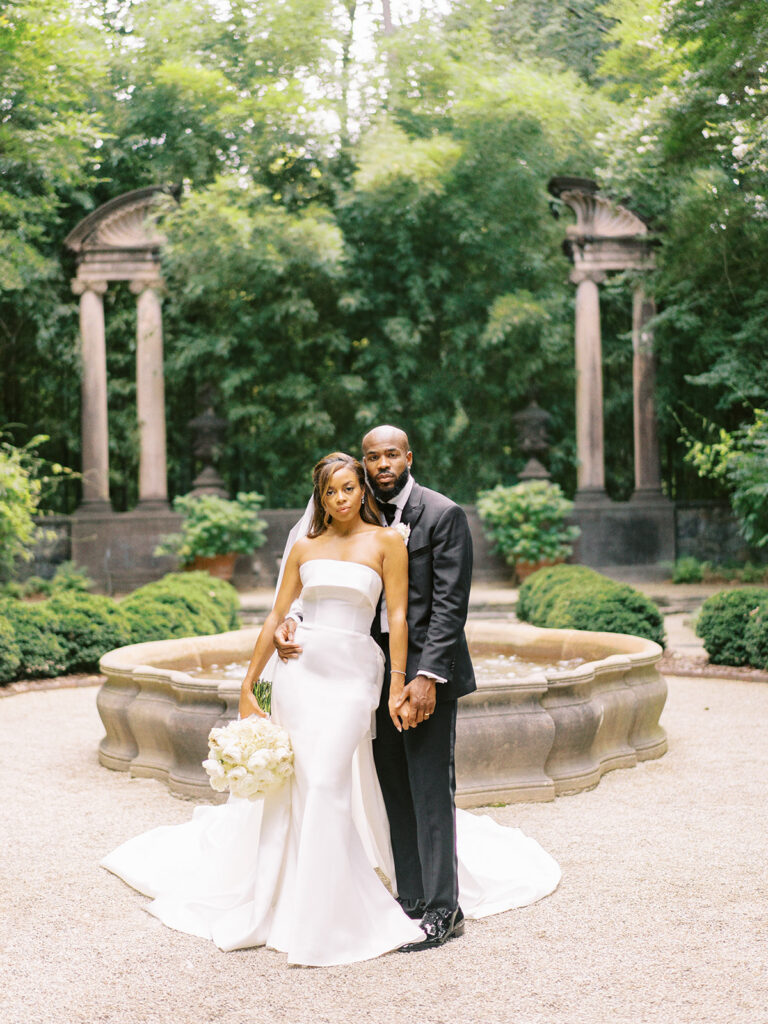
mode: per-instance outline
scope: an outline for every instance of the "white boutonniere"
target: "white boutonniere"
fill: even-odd
[[[411,530],[410,526],[402,522],[400,522],[391,527],[397,531],[402,538],[407,547],[409,539]]]

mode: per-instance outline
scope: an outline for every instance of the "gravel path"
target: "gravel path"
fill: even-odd
[[[489,811],[501,822],[517,825],[539,840],[562,863],[563,881],[555,894],[532,907],[468,924],[465,936],[437,950],[407,956],[395,953],[364,964],[324,969],[288,968],[282,955],[262,948],[225,954],[204,941],[170,931],[141,909],[147,901],[97,866],[100,858],[124,839],[158,824],[185,821],[192,807],[169,796],[163,785],[100,768],[95,753],[102,732],[95,706],[95,688],[33,692],[0,701],[4,841],[0,869],[0,1023],[7,1024],[415,1024],[768,1024],[768,922],[766,888],[768,684],[673,677],[663,720],[671,751],[661,760],[607,775],[595,790],[546,804],[511,805]]]

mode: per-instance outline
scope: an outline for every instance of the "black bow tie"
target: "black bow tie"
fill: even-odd
[[[382,512],[388,526],[392,525],[397,511],[397,506],[394,504],[386,502],[382,504]]]

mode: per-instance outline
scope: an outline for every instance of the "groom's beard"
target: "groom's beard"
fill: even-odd
[[[406,466],[402,473],[396,478],[392,486],[386,490],[380,489],[373,480],[369,481],[375,498],[380,502],[392,501],[402,490],[405,486],[410,476],[409,467]]]

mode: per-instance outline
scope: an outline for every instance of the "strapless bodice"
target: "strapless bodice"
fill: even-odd
[[[323,627],[368,634],[382,588],[382,581],[377,571],[369,566],[358,562],[319,558],[304,562],[299,569],[303,588],[301,596],[303,608],[303,625],[311,627]]]

